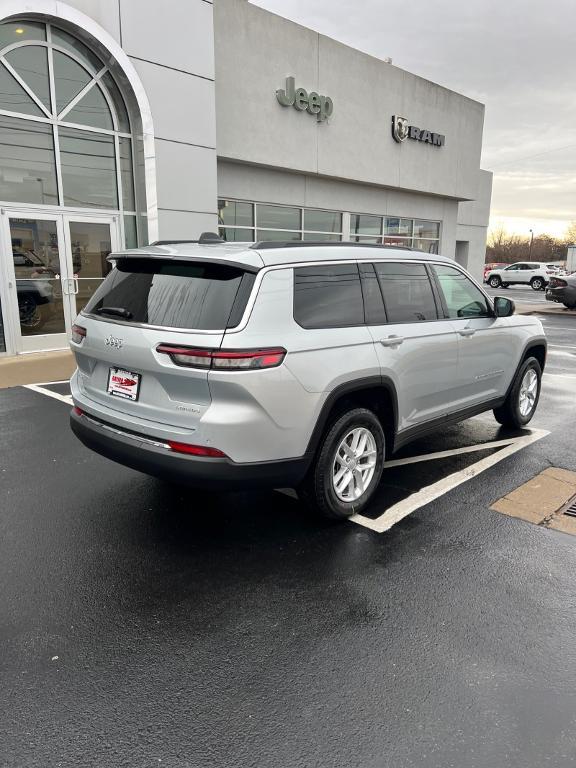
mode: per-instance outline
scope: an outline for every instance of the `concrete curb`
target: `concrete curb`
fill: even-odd
[[[13,357],[0,359],[0,389],[26,384],[65,380],[70,378],[76,366],[72,353],[68,349],[60,351],[24,354]]]

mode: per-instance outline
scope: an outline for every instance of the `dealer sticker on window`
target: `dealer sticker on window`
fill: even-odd
[[[109,369],[109,374],[107,392],[112,395],[134,401],[138,399],[141,378],[140,374],[114,367]]]

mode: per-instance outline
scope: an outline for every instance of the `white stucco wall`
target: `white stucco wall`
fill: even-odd
[[[217,147],[219,157],[304,172],[462,199],[474,199],[481,151],[484,108],[481,104],[250,4],[244,0],[214,0],[216,68]],[[295,76],[296,85],[333,98],[334,114],[325,122],[318,122],[314,115],[279,105],[274,92],[284,87],[286,76]],[[391,137],[391,119],[394,114],[404,116],[412,124],[447,136],[444,148],[409,140],[399,144]]]

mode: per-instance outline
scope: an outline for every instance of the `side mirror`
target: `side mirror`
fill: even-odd
[[[515,305],[513,301],[507,298],[503,297],[496,297],[494,301],[494,310],[497,317],[508,317],[514,314],[515,310]]]

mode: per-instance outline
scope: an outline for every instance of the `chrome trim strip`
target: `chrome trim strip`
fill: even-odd
[[[100,428],[133,440],[137,442],[141,442],[156,447],[170,450],[170,446],[166,443],[137,435],[133,433],[127,432],[119,428],[108,425],[91,416],[84,412],[81,418],[84,418],[93,423]]]

